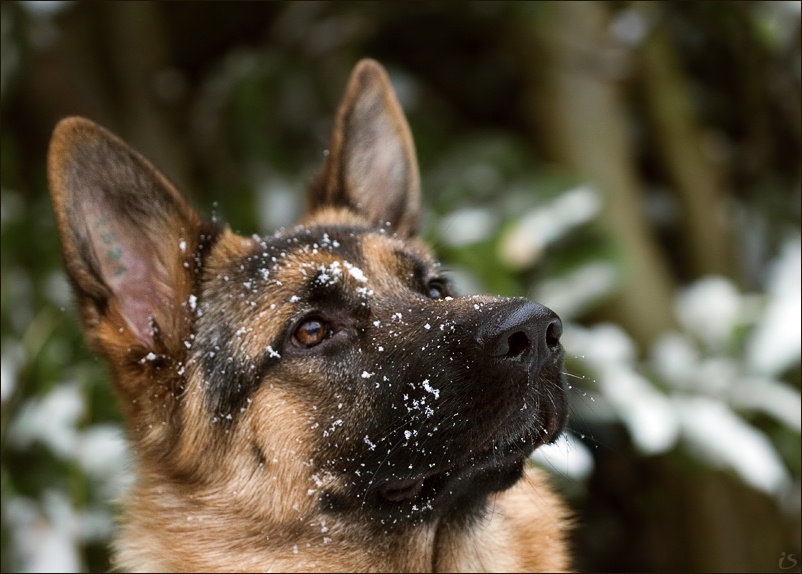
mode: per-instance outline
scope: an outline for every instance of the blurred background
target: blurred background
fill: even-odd
[[[2,2],[0,112],[2,211],[2,571],[106,571],[115,500],[131,481],[123,432],[103,364],[86,350],[63,272],[45,175],[46,148],[53,126],[63,115],[80,114],[101,123],[140,150],[186,191],[203,212],[250,236],[292,223],[303,206],[303,191],[322,162],[333,115],[351,68],[362,57],[374,57],[386,65],[411,124],[421,165],[425,211],[424,235],[435,247],[462,294],[485,292],[534,298],[558,312],[564,320],[572,411],[565,439],[536,453],[534,462],[548,469],[576,512],[576,568],[591,571],[800,571],[800,154],[800,2],[438,2],[110,3]]]

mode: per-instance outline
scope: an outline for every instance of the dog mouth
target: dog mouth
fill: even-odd
[[[377,497],[381,504],[396,508],[400,512],[410,518],[416,515],[422,517],[437,508],[449,507],[458,499],[478,498],[491,492],[507,489],[519,476],[522,470],[525,457],[519,453],[513,456],[502,457],[494,456],[478,456],[466,463],[441,469],[424,476],[387,481],[377,489]]]
[[[386,501],[395,502],[411,501],[417,499],[423,491],[425,479],[408,479],[389,482],[380,487],[379,492],[379,496]]]
[[[446,466],[415,477],[389,480],[379,487],[378,492],[379,498],[387,502],[396,503],[400,502],[421,500],[425,498],[430,498],[438,489],[457,469],[457,464],[451,464]]]
[[[487,481],[487,485],[492,485],[496,476],[504,476],[518,467],[522,467],[525,457],[537,446],[527,442],[524,448],[516,447],[503,452],[491,444],[477,453],[468,457],[462,462],[434,469],[430,472],[412,477],[393,479],[388,480],[379,487],[377,493],[379,499],[389,504],[416,503],[422,509],[451,498],[458,498],[460,492],[473,489],[476,482]]]
[[[501,446],[497,437],[491,437],[474,452],[461,461],[436,468],[429,472],[422,473],[411,477],[395,478],[385,481],[377,490],[378,498],[386,503],[410,503],[423,502],[430,503],[468,487],[478,480],[488,480],[491,485],[495,477],[502,477],[514,472],[516,468],[522,468],[525,459],[539,446],[553,442],[562,431],[563,423],[560,417],[553,417],[545,423],[538,435],[531,432],[503,442],[508,446]]]
[[[411,522],[425,522],[445,514],[465,516],[481,511],[490,494],[508,489],[522,477],[527,456],[543,441],[523,436],[518,443],[503,447],[495,443],[480,451],[475,451],[456,462],[439,465],[425,471],[416,472],[410,468],[410,474],[392,474],[376,481],[374,476],[357,497],[347,491],[325,490],[322,502],[328,512],[340,512],[358,508],[372,516],[376,526],[384,529],[402,528]],[[353,505],[358,500],[358,506]]]
[[[321,503],[328,512],[339,512],[354,510],[367,513],[379,528],[402,528],[405,524],[430,521],[443,516],[468,516],[483,512],[489,495],[509,489],[523,476],[526,461],[536,448],[554,441],[561,433],[566,419],[564,405],[559,392],[562,387],[561,379],[551,383],[556,388],[535,393],[528,376],[520,385],[521,399],[484,404],[467,427],[462,424],[455,431],[441,434],[438,441],[408,444],[401,440],[395,443],[398,447],[382,457],[355,455],[352,459],[364,461],[356,471],[356,481],[346,467],[349,485],[325,490]],[[409,428],[398,426],[388,440],[404,435],[408,441]],[[364,467],[376,469],[372,472],[365,472]]]

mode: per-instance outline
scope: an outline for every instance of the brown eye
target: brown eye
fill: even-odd
[[[432,299],[443,299],[446,295],[446,291],[445,287],[441,282],[437,280],[433,280],[428,283],[426,292],[428,297]]]
[[[311,318],[301,323],[294,333],[294,341],[300,346],[307,348],[314,347],[322,342],[331,335],[331,329],[329,325],[321,319],[317,318]]]

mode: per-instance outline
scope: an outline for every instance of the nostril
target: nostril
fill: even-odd
[[[546,337],[546,342],[549,348],[558,347],[562,333],[562,324],[559,318],[551,321],[547,327],[545,335]]]
[[[509,361],[510,368],[518,368],[511,365],[520,363],[531,369],[538,369],[558,355],[560,351],[560,339],[563,333],[562,322],[556,314],[546,307],[526,300],[513,299],[508,301],[501,301],[488,315],[481,317],[481,322],[474,335],[474,339],[482,353],[495,359]]]
[[[508,358],[513,358],[525,355],[529,350],[531,343],[529,338],[525,332],[521,331],[516,331],[508,337],[508,350],[505,356]]]

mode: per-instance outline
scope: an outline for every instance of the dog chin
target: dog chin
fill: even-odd
[[[561,414],[555,414],[535,425],[530,421],[527,427],[516,432],[509,430],[489,440],[478,450],[463,456],[455,463],[435,466],[424,470],[412,470],[405,476],[384,477],[358,489],[348,489],[344,492],[327,491],[323,498],[324,509],[331,512],[359,512],[381,529],[403,528],[412,524],[429,522],[447,515],[453,519],[470,519],[483,515],[489,495],[511,488],[523,475],[525,463],[533,451],[540,446],[554,441],[562,431],[565,417]]]
[[[441,469],[433,469],[427,474],[413,476],[408,478],[389,480],[379,485],[370,486],[360,494],[350,490],[342,493],[333,491],[325,492],[322,501],[325,510],[332,513],[355,512],[382,530],[404,529],[410,525],[430,522],[445,515],[464,517],[478,516],[482,514],[488,495],[508,489],[522,477],[526,457],[517,452],[513,457],[498,457],[491,455],[485,460],[475,459],[467,464]]]

